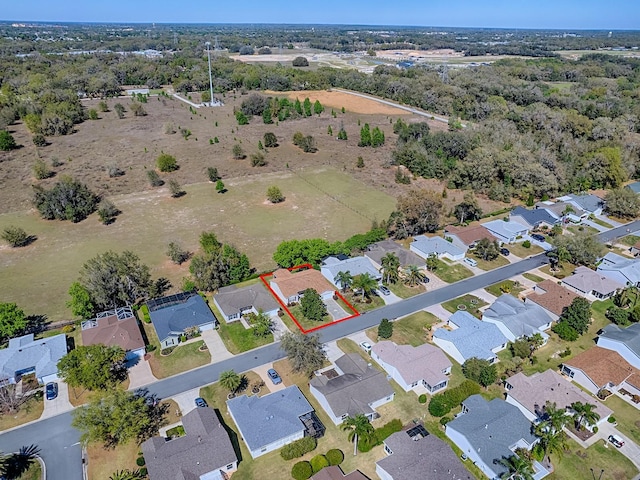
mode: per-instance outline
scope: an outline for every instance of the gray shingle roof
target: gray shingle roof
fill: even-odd
[[[181,303],[170,305],[150,312],[151,319],[160,341],[164,340],[172,334],[177,335],[183,333],[186,329],[211,323],[217,323],[215,317],[203,299],[198,294],[194,294],[185,301]]]
[[[416,439],[409,436],[405,430],[393,434],[384,441],[385,445],[394,453],[376,462],[376,463],[395,480],[470,480],[475,478],[462,464],[459,458],[445,442],[432,435]]]
[[[525,208],[521,206],[516,206],[510,213],[510,215],[517,215],[523,218],[529,225],[536,226],[543,222],[552,225],[556,223],[559,219],[550,213],[546,209],[542,208],[538,208],[531,210]]]
[[[382,361],[396,368],[399,374],[408,385],[421,380],[425,380],[429,385],[434,386],[449,379],[448,376],[443,372],[453,366],[451,362],[441,349],[427,343],[416,347],[409,345],[398,345],[391,341],[381,341],[372,346],[372,351],[379,356]]]
[[[584,266],[579,266],[574,272],[573,274],[563,279],[562,283],[572,287],[582,292],[588,293],[595,292],[604,295],[608,295],[625,286],[614,280],[610,279],[602,274]]]
[[[300,417],[314,410],[297,386],[293,385],[282,390],[265,395],[261,397],[244,395],[228,400],[227,405],[240,431],[241,435],[251,450],[256,450],[271,443],[305,429]]]
[[[532,425],[516,406],[510,404],[500,399],[494,399],[488,402],[480,395],[472,395],[462,403],[469,411],[448,423],[446,429],[450,428],[464,435],[478,455],[495,473],[499,475],[507,470],[504,466],[493,461],[510,457],[513,453],[511,449],[519,440],[524,439],[530,446],[537,438],[531,433]]]
[[[380,272],[376,269],[368,258],[363,256],[355,257],[344,260],[340,260],[332,256],[324,260],[323,264],[321,267],[322,272],[327,272],[328,278],[331,282],[335,283],[335,279],[339,272],[349,272],[353,277],[366,273],[377,279],[381,278]]]
[[[610,271],[615,271],[619,272],[633,284],[640,282],[640,261],[622,256],[609,251],[603,258],[602,261],[598,266],[596,271],[601,272],[606,275]]]
[[[459,327],[451,331],[441,328],[435,330],[434,337],[452,342],[465,360],[474,357],[482,359],[486,359],[496,357],[492,350],[493,349],[507,343],[508,339],[501,332],[496,325],[478,320],[466,311],[458,311],[451,316],[449,321]]]
[[[570,194],[565,196],[571,201],[574,202],[578,205],[584,210],[591,213],[603,207],[604,203],[603,199],[595,195],[591,194],[586,194],[578,195]]]
[[[29,334],[21,337],[17,337],[9,340],[9,344],[7,348],[0,350],[0,370],[3,379],[13,379],[16,372],[23,371],[34,368],[37,379],[58,373],[57,363],[67,352],[66,336],[62,334],[51,337],[35,340],[33,334]]]
[[[368,405],[395,393],[386,378],[386,374],[368,365],[359,354],[346,354],[336,360],[335,364],[344,374],[330,379],[324,376],[318,376],[309,381],[311,385],[324,395],[336,417],[346,414],[353,416],[360,414],[365,414],[374,412]]]
[[[423,235],[415,237],[411,245],[415,249],[419,250],[426,257],[432,254],[440,255],[446,253],[453,256],[458,256],[465,253],[461,249],[457,247],[450,242],[440,237],[427,237]]]
[[[606,338],[620,342],[627,346],[633,352],[640,357],[640,323],[637,323],[625,328],[620,328],[619,326],[612,324],[605,326],[600,335],[600,337]]]
[[[640,182],[633,182],[625,187],[635,192],[636,193],[640,193]]]
[[[520,337],[524,335],[529,336],[539,332],[539,328],[546,324],[549,324],[552,320],[548,313],[539,305],[535,303],[527,303],[523,302],[509,294],[503,294],[487,309],[483,313],[483,320],[489,318],[502,323],[513,333],[516,338]]]
[[[144,442],[141,446],[150,478],[154,480],[172,480],[194,478],[198,479],[204,474],[218,470],[226,471],[226,466],[236,462],[237,458],[226,430],[219,420],[213,409],[200,407],[193,410],[181,418],[185,431],[185,436],[166,441],[164,437],[154,437]]]
[[[271,294],[261,282],[244,287],[238,287],[234,285],[221,288],[215,296],[215,300],[224,315],[228,316],[239,313],[242,308],[253,307],[257,310],[261,310],[266,312],[278,309],[279,305]]]
[[[414,265],[420,267],[425,266],[425,261],[421,257],[391,240],[384,240],[370,245],[368,250],[363,254],[375,262],[380,265],[383,257],[388,253],[394,253],[398,256],[401,266],[405,266]]]

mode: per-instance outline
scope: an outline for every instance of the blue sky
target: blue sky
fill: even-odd
[[[173,0],[3,0],[0,20],[91,22],[192,23],[273,23],[387,25],[401,25],[517,28],[590,29],[640,29],[640,1],[634,0],[376,0],[242,0],[237,3],[226,0],[192,0],[184,3]]]

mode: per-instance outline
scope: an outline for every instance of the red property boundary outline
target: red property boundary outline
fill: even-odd
[[[286,313],[293,321],[303,334],[307,334],[353,318],[357,317],[361,315],[342,295],[339,291],[335,290],[334,295],[338,296],[349,308],[354,314],[307,330],[303,328],[284,303],[270,286],[266,278],[273,276],[274,271],[269,273],[260,275],[259,277],[270,292]],[[305,269],[313,269],[312,265],[308,263],[286,269],[291,272]]]

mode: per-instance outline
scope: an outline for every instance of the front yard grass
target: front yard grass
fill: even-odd
[[[590,221],[599,225],[606,228],[613,228],[613,225],[600,219],[600,218],[594,216],[590,216],[589,219]]]
[[[510,263],[504,256],[498,255],[495,259],[491,260],[484,260],[474,255],[473,259],[475,259],[477,263],[477,267],[483,270],[487,271],[507,265]]]
[[[42,469],[40,462],[36,461],[31,465],[27,471],[20,476],[18,480],[44,480]]]
[[[44,402],[43,397],[37,398],[37,395],[32,395],[20,408],[17,413],[0,415],[0,431],[2,431],[36,420],[42,415],[44,408]]]
[[[229,323],[223,320],[224,316],[220,312],[213,301],[208,301],[207,303],[216,317],[219,321],[218,332],[227,350],[234,355],[274,342],[273,334],[271,333],[263,337],[254,336],[252,329],[246,329],[240,321],[236,321]],[[255,279],[242,283],[243,286],[256,283]]]
[[[502,282],[497,283],[485,288],[486,291],[496,297],[500,296],[504,293],[508,293],[517,298],[519,298],[519,294],[525,289],[520,285],[516,285],[516,282],[512,280],[506,280]]]
[[[575,235],[585,233],[585,232],[591,235],[598,234],[599,232],[598,230],[593,227],[585,225],[573,225],[566,228]]]
[[[409,298],[418,294],[425,292],[425,288],[424,283],[416,286],[409,286],[400,281],[387,285],[390,291],[397,296],[403,299]]]
[[[345,293],[341,293],[343,296],[357,311],[361,313],[385,306],[384,300],[380,296],[376,294],[372,294],[369,298],[365,297],[365,302],[362,301],[362,295],[353,294],[352,290]],[[350,316],[352,314],[351,310],[344,306],[343,307]],[[339,300],[338,303],[342,305],[342,301]]]
[[[393,322],[393,334],[390,340],[398,344],[411,345],[415,347],[427,342],[430,337],[428,327],[441,321],[437,317],[429,312],[421,311],[415,313]],[[377,334],[377,327],[372,327],[366,331],[367,335],[374,341],[379,341]]]
[[[534,274],[526,272],[522,274],[523,277],[536,283],[540,283],[540,282],[544,281],[544,278]]]
[[[574,440],[568,439],[568,449],[561,457],[555,454],[551,456],[555,471],[547,478],[551,480],[582,479],[593,478],[591,473],[595,471],[596,479],[602,469],[606,475],[602,478],[619,480],[632,479],[639,471],[629,459],[628,459],[613,446],[605,447],[602,441],[599,441],[587,449],[581,448]]]
[[[454,314],[457,310],[464,310],[473,315],[479,318],[481,315],[478,309],[488,304],[486,302],[479,298],[469,294],[450,300],[446,302],[442,303],[442,307],[448,311]],[[460,309],[457,307],[462,304],[465,308]]]
[[[606,399],[603,403],[614,411],[613,415],[616,419],[617,423],[617,429],[622,433],[632,439],[636,444],[640,444],[640,410],[631,405],[616,395],[612,395]]]
[[[294,306],[289,306],[288,308],[291,313],[295,318],[300,325],[304,330],[309,330],[316,327],[329,324],[333,322],[332,317],[328,314],[323,317],[322,321],[317,321],[311,320],[305,317],[302,312],[302,308],[299,304]]]
[[[550,264],[540,267],[540,271],[545,273],[558,279],[561,279],[567,277],[573,273],[577,266],[567,262],[561,262],[557,268],[557,269],[552,271]]]
[[[629,247],[634,246],[639,240],[640,242],[640,236],[632,235],[628,235],[623,237],[619,240],[619,242],[629,246]]]
[[[540,246],[532,244],[529,248],[522,247],[522,243],[516,243],[514,244],[504,245],[512,254],[521,258],[525,258],[532,255],[535,255],[544,251]]]
[[[431,271],[443,281],[447,283],[453,283],[473,276],[472,272],[461,264],[453,263],[448,263],[442,260],[438,259],[436,268]]]
[[[87,448],[88,458],[88,478],[93,479],[108,479],[117,471],[128,469],[133,471],[141,467],[136,466],[136,461],[140,447],[133,440],[128,443],[123,445],[119,445],[113,449],[105,449],[103,444],[95,442],[88,444]]]

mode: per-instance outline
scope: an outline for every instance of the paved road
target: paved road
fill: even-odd
[[[319,331],[322,342],[335,340],[376,325],[384,318],[397,318],[507,279],[535,268],[548,262],[545,254],[539,254],[516,263],[428,292],[413,297],[394,304],[388,305],[347,321],[335,324]],[[0,451],[10,452],[18,450],[22,445],[38,444],[42,451],[41,455],[47,466],[47,480],[82,480],[82,468],[80,447],[76,443],[79,439],[79,433],[71,427],[71,414],[67,413],[34,423],[0,434]],[[240,373],[280,359],[285,356],[279,347],[279,343],[274,343],[250,352],[165,379],[159,381],[149,386],[150,392],[157,394],[161,398],[167,398],[183,392],[215,382],[222,371],[232,369]],[[640,220],[600,234],[599,239],[604,242],[618,238],[640,229]]]

